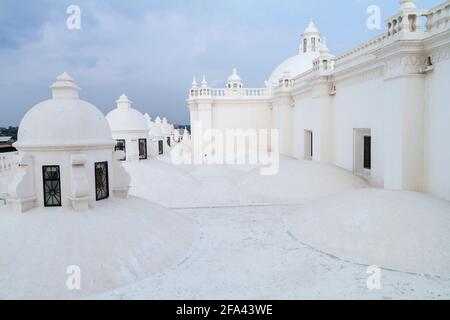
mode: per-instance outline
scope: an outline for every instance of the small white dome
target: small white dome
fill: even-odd
[[[298,55],[292,57],[286,60],[276,68],[269,79],[269,83],[272,84],[279,81],[279,80],[283,75],[285,73],[289,73],[292,78],[294,78],[303,73],[307,71],[313,67],[313,61],[319,57],[320,53],[318,52],[313,52],[309,51],[311,52],[302,53]]]
[[[113,146],[114,144],[109,126],[102,112],[93,105],[78,98],[79,89],[74,82],[72,78],[65,73],[57,78],[57,81],[51,86],[54,98],[39,103],[28,111],[20,123],[18,135],[18,141],[15,145],[19,150],[25,148],[31,147],[35,148],[44,147],[63,147],[72,146],[109,145]]]
[[[131,107],[132,102],[131,102],[126,95],[122,95],[117,102],[117,108],[111,111],[106,117],[110,125],[111,131],[116,132],[125,131],[129,132],[144,131],[148,131],[148,125],[146,120],[143,114],[136,110]]]

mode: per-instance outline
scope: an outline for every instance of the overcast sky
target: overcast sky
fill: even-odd
[[[298,52],[300,36],[311,17],[327,40],[328,46],[333,53],[338,54],[382,31],[366,29],[367,7],[373,4],[380,6],[383,20],[399,9],[398,0],[201,0],[71,0],[0,0],[0,126],[18,125],[25,112],[35,104],[50,97],[50,86],[58,75],[67,70],[82,89],[81,98],[94,104],[106,113],[115,106],[115,100],[125,92],[141,112],[148,112],[152,117],[165,116],[173,123],[188,124],[189,114],[186,105],[187,93],[194,74],[199,78],[205,73],[211,86],[223,86],[233,67],[237,68],[247,87],[260,87],[279,63]],[[73,3],[81,7],[82,30],[71,31],[66,28],[67,7]],[[417,6],[427,8],[437,5],[445,0],[417,0]]]

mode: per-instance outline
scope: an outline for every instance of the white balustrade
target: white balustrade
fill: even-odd
[[[190,98],[193,99],[204,97],[222,98],[239,97],[256,97],[254,98],[262,97],[262,98],[270,96],[270,90],[266,88],[245,88],[237,89],[209,88],[205,89],[205,88],[199,89],[190,89]]]
[[[18,164],[17,155],[19,154],[16,152],[12,152],[10,153],[6,153],[0,154],[0,173],[14,170]]]
[[[398,39],[398,37],[403,31],[410,36],[415,34],[419,39],[434,34],[441,32],[449,28],[449,20],[450,0],[436,7],[429,10],[419,9],[414,9],[398,13],[387,20],[387,31],[384,33],[336,57],[337,64],[342,64],[359,56],[365,55]]]

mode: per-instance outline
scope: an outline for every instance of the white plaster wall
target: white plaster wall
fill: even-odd
[[[413,75],[386,79],[382,93],[384,100],[382,103],[385,111],[384,121],[385,129],[385,176],[384,187],[388,189],[405,190],[422,192],[424,184],[424,148],[424,115],[425,104],[424,77],[420,75]]]
[[[450,66],[450,60],[446,60],[435,64],[435,69],[427,75],[426,84],[427,91],[426,96],[427,106],[426,110],[425,137],[425,191],[445,199],[450,200],[450,101],[450,88],[449,84]]]
[[[149,146],[151,142],[149,138],[148,132],[112,132],[113,140],[125,140],[126,144],[126,160],[128,161],[139,160],[139,142],[138,144],[139,139],[147,139],[147,155],[150,156]]]
[[[312,98],[312,93],[308,92],[294,97],[295,101],[295,106],[293,112],[293,119],[294,123],[293,132],[293,139],[292,143],[293,147],[293,151],[292,156],[299,159],[305,159],[304,154],[305,156],[305,130],[309,130],[313,132],[313,161],[319,161],[320,157],[320,144],[319,142],[321,137],[320,130],[320,108],[317,107],[317,100]]]
[[[95,171],[94,167],[96,162],[108,161],[109,189],[110,198],[112,197],[113,169],[112,165],[113,157],[113,149],[98,149],[100,150],[78,151],[59,151],[37,152],[24,152],[22,153],[32,155],[34,159],[35,175],[35,187],[38,207],[44,207],[43,175],[42,166],[60,165],[61,193],[62,206],[67,207],[71,207],[71,203],[69,199],[71,192],[71,155],[76,154],[86,154],[86,171],[89,184],[91,200],[90,203],[91,206],[95,205],[96,200],[95,199]]]
[[[384,173],[384,146],[383,105],[382,93],[383,85],[383,79],[380,71],[380,77],[364,80],[360,76],[356,76],[336,82],[337,88],[337,92],[334,99],[335,119],[335,160],[337,165],[350,171],[354,171],[354,129],[359,129],[364,128],[371,129],[372,141],[372,160],[371,181],[377,185],[383,185]]]
[[[294,120],[293,113],[294,115],[293,101],[291,101],[291,98],[280,98],[282,99],[277,99],[273,102],[272,117],[272,128],[278,130],[279,134],[279,151],[281,154],[291,156],[293,148],[293,132]]]
[[[267,101],[263,102],[257,101],[242,101],[237,100],[224,102],[216,100],[213,105],[212,110],[212,127],[223,131],[224,133],[226,129],[240,129],[271,130],[271,116],[270,103]]]
[[[333,98],[329,96],[327,91],[323,92],[320,90],[314,90],[295,96],[295,107],[293,111],[293,136],[292,143],[293,147],[292,152],[292,156],[299,159],[305,159],[305,131],[312,131],[313,137],[313,156],[312,160],[330,163],[334,163],[334,126],[335,116],[334,111]]]

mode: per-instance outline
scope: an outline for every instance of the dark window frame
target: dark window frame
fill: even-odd
[[[372,150],[371,144],[372,146],[371,136],[367,135],[364,135],[363,138],[363,168],[367,170],[371,170],[372,168]]]
[[[100,201],[108,199],[110,195],[109,192],[109,174],[108,161],[104,161],[102,162],[97,162],[94,164],[95,184],[96,201]],[[97,173],[97,167],[101,165],[105,169],[104,174],[104,180],[105,178],[104,185],[102,182],[103,188],[104,189],[99,189],[99,177]]]
[[[125,155],[124,154],[124,158],[120,159],[120,161],[126,161],[126,140],[124,139],[117,139],[116,142],[115,151],[123,151]],[[120,143],[123,143],[123,149],[119,148],[118,144]]]
[[[145,160],[149,157],[148,156],[147,139],[143,138],[145,139],[138,139],[139,158],[141,160]],[[142,145],[144,148],[144,150],[141,149]],[[144,152],[141,152],[142,151]]]
[[[58,165],[44,165],[46,166],[42,166],[43,184],[44,203],[44,207],[61,207],[62,205],[61,182],[61,175],[60,166]],[[48,174],[47,169],[51,169],[53,168],[57,168],[57,172],[58,178],[56,179],[52,179],[46,178],[46,173]],[[48,193],[52,191],[57,195],[52,196],[56,199],[56,204],[49,204],[50,199],[51,195],[50,195],[48,199],[47,198]],[[54,182],[54,180],[58,182],[56,187],[53,187],[50,189],[45,186],[47,185],[46,182]],[[58,198],[59,195],[59,200]]]
[[[158,147],[159,155],[163,155],[164,151],[164,144],[163,140],[158,140]]]

